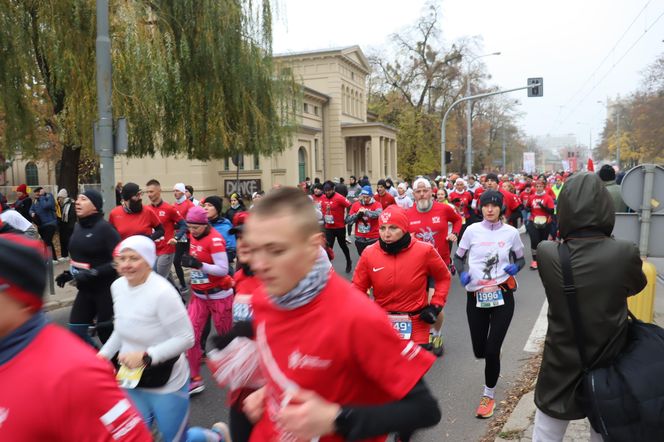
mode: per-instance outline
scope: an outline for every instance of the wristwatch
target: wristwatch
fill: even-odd
[[[145,367],[147,367],[151,366],[152,362],[152,359],[150,355],[146,352],[145,352],[142,359],[144,364],[145,364]]]

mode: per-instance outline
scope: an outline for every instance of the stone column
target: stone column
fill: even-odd
[[[372,135],[371,138],[370,156],[369,161],[369,172],[368,176],[373,186],[376,182],[381,176],[381,159],[382,137]]]

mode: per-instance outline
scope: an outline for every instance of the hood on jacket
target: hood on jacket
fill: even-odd
[[[600,231],[609,237],[614,228],[615,218],[613,203],[610,195],[601,179],[594,173],[583,172],[575,174],[566,181],[559,195],[557,208],[559,229],[562,238],[568,237],[571,233],[583,230],[591,230]]]

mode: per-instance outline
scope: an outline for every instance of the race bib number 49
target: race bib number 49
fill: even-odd
[[[391,321],[392,325],[395,330],[403,340],[410,340],[412,335],[412,323],[411,318],[407,315],[388,315],[389,320]]]
[[[490,308],[500,306],[505,304],[502,290],[497,286],[493,286],[489,287],[486,287],[476,292],[476,307],[481,308]]]

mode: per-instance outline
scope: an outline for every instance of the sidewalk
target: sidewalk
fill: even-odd
[[[49,283],[47,285],[44,296],[44,311],[50,311],[71,306],[73,303],[77,293],[75,285],[68,283],[62,288],[58,287],[54,282],[54,294],[50,293]],[[61,262],[53,266],[53,279],[64,271],[69,269],[69,261]],[[185,277],[187,278],[189,273],[189,269],[184,268]]]
[[[509,441],[528,442],[532,441],[532,436],[534,425],[534,419],[536,408],[534,402],[534,384],[533,389],[522,397],[496,438],[495,442],[505,442]],[[654,322],[663,327],[664,327],[664,282],[662,278],[664,277],[664,258],[653,258],[649,260],[656,266],[658,274],[654,311]],[[564,437],[564,442],[584,442],[588,440],[589,431],[590,425],[586,419],[571,422]]]
[[[62,288],[58,287],[54,282],[54,288],[55,294],[51,294],[50,290],[48,282],[44,296],[44,310],[48,311],[71,306],[73,303],[77,293],[77,288],[73,285],[68,283]],[[56,265],[53,266],[53,279],[64,271],[69,269],[69,261],[64,262],[60,262]]]

